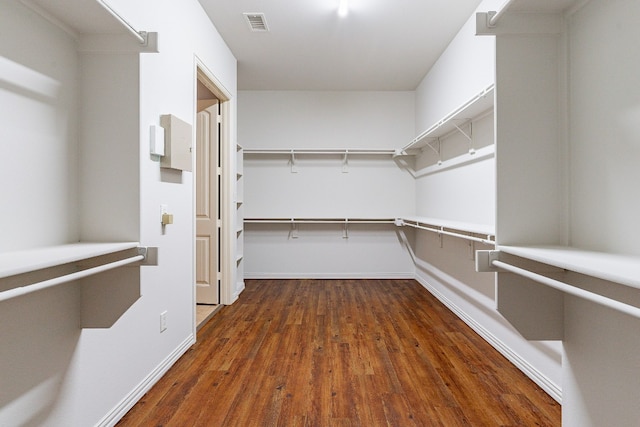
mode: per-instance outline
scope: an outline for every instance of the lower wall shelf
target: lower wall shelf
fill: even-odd
[[[30,272],[41,269],[53,267],[67,263],[76,262],[94,257],[105,255],[139,247],[139,242],[120,242],[110,243],[81,242],[69,244],[60,245],[13,252],[4,253],[0,254],[0,278],[7,277]]]
[[[81,327],[109,328],[140,296],[139,281],[139,265],[157,265],[157,248],[140,247],[138,242],[120,242],[118,243],[75,243],[0,254],[0,302],[9,300],[71,282],[82,280],[81,305]],[[134,266],[138,268],[124,269],[119,267]]]

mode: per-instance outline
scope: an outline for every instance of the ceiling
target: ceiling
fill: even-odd
[[[471,16],[482,0],[349,0],[349,13],[345,18],[337,15],[339,0],[199,0],[219,32],[238,60],[238,89],[246,90],[414,90],[462,26]],[[253,32],[242,13],[264,13],[269,32]]]

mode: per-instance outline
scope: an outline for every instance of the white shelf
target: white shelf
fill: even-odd
[[[365,218],[360,217],[356,218],[245,218],[244,223],[263,224],[386,224],[384,223],[395,224],[395,218]]]
[[[0,254],[0,278],[3,278],[69,263],[84,260],[90,258],[109,254],[138,247],[139,242],[97,243],[85,243],[84,242],[64,245],[39,248],[35,249]]]
[[[298,149],[292,148],[288,149],[284,148],[270,149],[250,149],[244,148],[244,155],[292,155],[290,154],[298,155],[302,154],[303,155],[375,155],[390,156],[394,155],[395,150],[385,149],[304,149]]]
[[[415,177],[417,178],[441,172],[468,164],[491,158],[495,156],[495,146],[494,144],[476,150],[474,154],[467,153],[462,155],[442,162],[442,163],[426,167],[415,173]]]
[[[401,149],[404,155],[407,150],[410,150],[425,147],[428,142],[444,136],[456,129],[456,125],[461,125],[460,121],[468,121],[480,116],[493,108],[494,104],[494,85],[490,85],[479,93],[434,124],[415,138]]]
[[[561,246],[501,246],[497,249],[503,252],[542,263],[612,282],[640,289],[640,257],[637,257],[585,250],[573,247]]]
[[[398,219],[407,222],[413,222],[421,225],[428,226],[441,227],[447,229],[462,231],[463,232],[479,234],[487,236],[495,236],[495,227],[490,225],[452,221],[437,218],[421,217],[412,217],[403,217]]]
[[[579,0],[515,0],[508,7],[507,11],[512,12],[542,12],[546,13],[559,12],[572,8],[577,4],[584,3],[583,1]]]
[[[94,36],[106,36],[113,40],[123,35],[124,39],[134,41],[134,51],[157,52],[157,33],[137,30],[104,0],[20,0],[26,5],[47,20],[65,31],[81,42],[79,46],[80,50],[102,50],[113,51],[113,46],[117,46],[124,51],[130,50],[126,43],[118,43],[110,45],[105,45],[104,40],[100,41]]]

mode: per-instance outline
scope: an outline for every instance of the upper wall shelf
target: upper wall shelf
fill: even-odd
[[[157,52],[157,33],[142,31],[135,28],[104,0],[20,0],[24,5],[30,8],[50,22],[59,27],[79,41],[79,47],[81,51],[126,51]],[[102,36],[107,36],[105,40]]]
[[[492,84],[434,124],[415,138],[408,144],[403,147],[398,154],[405,155],[410,155],[408,151],[421,148],[426,146],[431,142],[440,138],[459,128],[462,123],[473,119],[491,110],[494,104],[494,85]]]

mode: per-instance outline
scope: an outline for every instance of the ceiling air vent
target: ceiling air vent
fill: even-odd
[[[257,32],[264,32],[268,31],[268,28],[265,17],[263,13],[243,13],[248,23],[251,30]]]

